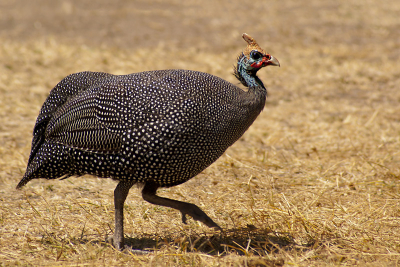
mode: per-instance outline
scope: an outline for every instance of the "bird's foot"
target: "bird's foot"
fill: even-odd
[[[110,236],[106,236],[105,241],[106,243],[110,244],[116,249],[122,251],[124,248],[125,247],[124,242],[123,240],[117,240],[119,239],[114,237],[116,236],[112,235]]]
[[[222,228],[217,224],[207,215],[200,208],[193,204],[187,203],[192,207],[189,209],[180,210],[181,212],[182,218],[182,222],[187,225],[187,220],[186,215],[190,216],[195,220],[199,221],[203,223],[207,226],[211,228],[215,228],[218,230],[222,231]]]
[[[105,241],[106,243],[110,244],[115,248],[120,251],[126,254],[143,255],[145,255],[151,253],[151,251],[149,251],[138,249],[134,249],[131,247],[130,246],[121,244],[120,242],[114,242],[115,239],[114,236],[106,236]]]

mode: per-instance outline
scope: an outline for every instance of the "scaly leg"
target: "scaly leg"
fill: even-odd
[[[219,230],[223,229],[220,227],[200,209],[200,208],[193,204],[179,201],[161,197],[157,196],[156,192],[159,186],[157,184],[150,182],[146,182],[144,187],[142,191],[142,195],[143,199],[153,204],[164,206],[176,209],[180,211],[182,215],[182,222],[186,224],[186,215],[190,216],[195,220],[202,222],[209,227],[213,228],[217,228]]]
[[[123,228],[124,218],[123,211],[124,203],[126,199],[130,189],[133,186],[134,182],[126,181],[120,181],[117,186],[114,192],[115,219],[115,229],[114,234],[112,238],[112,243],[115,248],[119,250],[124,250],[124,226]]]

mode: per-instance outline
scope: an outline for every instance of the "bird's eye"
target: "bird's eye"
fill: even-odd
[[[257,60],[258,60],[264,56],[259,52],[255,50],[254,50],[252,51],[251,51],[250,55],[252,59]]]

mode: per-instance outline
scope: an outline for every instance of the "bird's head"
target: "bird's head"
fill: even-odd
[[[242,36],[248,45],[238,57],[237,67],[234,68],[234,74],[239,80],[242,84],[248,87],[254,86],[258,84],[263,86],[262,82],[256,77],[257,71],[263,67],[270,65],[275,66],[280,66],[279,62],[276,58],[269,54],[264,51],[250,35],[244,33]]]
[[[248,44],[246,48],[239,57],[242,62],[242,67],[248,71],[252,72],[257,71],[263,67],[270,65],[275,66],[280,66],[279,61],[274,57],[263,50],[252,37],[245,33],[242,36],[243,38]]]

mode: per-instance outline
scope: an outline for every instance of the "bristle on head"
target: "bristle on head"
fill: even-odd
[[[247,57],[249,57],[252,50],[256,50],[259,52],[264,53],[262,54],[267,54],[257,43],[251,36],[245,33],[243,33],[242,37],[248,44],[248,45],[245,50],[244,48],[243,54]]]

